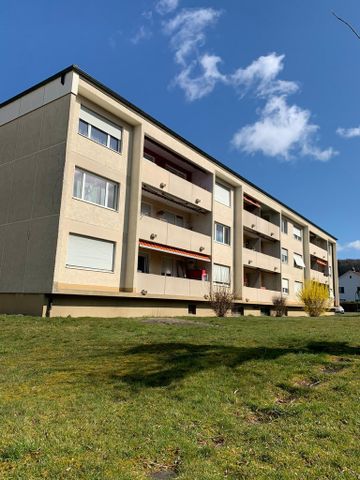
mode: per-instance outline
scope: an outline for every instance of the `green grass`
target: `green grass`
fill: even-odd
[[[360,458],[359,439],[360,423],[359,364],[360,317],[342,316],[291,319],[259,318],[198,319],[199,324],[175,325],[149,324],[137,319],[46,319],[0,316],[0,479],[126,479],[171,478],[197,480],[250,479],[283,480],[360,479]]]

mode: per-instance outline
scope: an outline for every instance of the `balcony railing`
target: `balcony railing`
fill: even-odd
[[[327,260],[328,254],[327,250],[320,247],[310,242],[309,247],[310,251],[310,255],[312,255],[318,258],[325,260]]]
[[[247,267],[253,268],[257,268],[271,272],[280,273],[280,259],[275,257],[259,252],[245,248],[243,250],[243,265]]]
[[[138,272],[137,275],[137,293],[141,292],[146,295],[168,295],[172,297],[190,297],[204,299],[204,295],[209,294],[210,283],[207,281],[195,280],[184,278],[158,275]]]
[[[191,204],[192,206],[202,210],[211,211],[212,207],[212,197],[211,193],[203,188],[188,181],[176,175],[146,159],[143,159],[143,170],[142,181],[147,184],[161,191],[178,198],[182,202]]]
[[[322,272],[311,269],[310,272],[311,279],[323,284],[328,283],[328,277]]]
[[[252,302],[263,303],[272,303],[273,296],[278,296],[282,293],[276,290],[272,290],[261,288],[253,288],[244,286],[242,291],[243,301],[250,303]]]
[[[278,226],[273,224],[254,214],[245,210],[243,212],[243,219],[244,227],[247,227],[249,229],[265,235],[276,240],[280,240],[280,230]]]
[[[139,238],[161,244],[195,252],[198,252],[207,255],[211,255],[211,237],[182,227],[180,227],[152,217],[142,215],[140,218],[139,227]]]

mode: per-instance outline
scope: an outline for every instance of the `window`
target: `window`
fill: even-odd
[[[213,264],[213,282],[219,284],[226,285],[230,285],[230,267],[217,264]]]
[[[282,263],[287,264],[288,264],[288,250],[284,248],[282,248],[281,251],[281,259]]]
[[[87,137],[102,145],[120,153],[121,149],[122,128],[116,125],[110,121],[81,105],[79,123],[79,134]]]
[[[303,283],[298,281],[295,281],[294,284],[294,292],[296,295],[300,293],[303,287]]]
[[[293,229],[293,235],[294,239],[301,241],[302,239],[302,229],[298,227],[297,228],[294,224]]]
[[[70,267],[77,267],[94,270],[108,272],[113,272],[115,246],[114,242],[97,239],[74,234],[69,234],[68,244],[67,261],[66,265]]]
[[[73,190],[73,196],[81,200],[115,210],[117,209],[118,189],[119,185],[116,183],[99,176],[76,167],[75,170]]]
[[[151,204],[145,203],[146,202],[141,202],[141,215],[145,216],[149,216],[150,218],[151,214],[152,208]]]
[[[294,267],[299,268],[305,268],[305,266],[302,255],[294,253],[293,255],[294,261]]]
[[[184,226],[184,219],[182,216],[174,214],[174,213],[166,211],[160,211],[162,212],[158,212],[160,219],[168,223],[182,227]]]
[[[218,183],[215,183],[215,185],[214,196],[216,201],[223,204],[227,206],[230,206],[231,202],[231,190],[228,188]]]
[[[345,293],[345,291],[344,287],[341,287],[340,285],[339,289],[339,293],[345,294],[343,293]]]
[[[230,227],[226,226],[222,224],[218,223],[215,222],[215,240],[218,242],[223,244],[230,245]]]
[[[283,278],[282,281],[282,293],[287,294],[289,293],[289,280],[285,278]]]
[[[187,179],[187,175],[185,172],[178,169],[171,165],[167,164],[165,164],[165,169],[174,174],[184,179]]]
[[[196,312],[197,308],[196,304],[189,304],[188,307],[188,314],[196,315]]]
[[[281,221],[281,232],[285,234],[288,234],[288,221],[284,218],[282,218]]]
[[[138,257],[138,266],[137,271],[143,273],[149,273],[149,260],[148,255],[143,254],[139,254]]]
[[[332,275],[332,266],[328,266],[328,274],[330,278]]]

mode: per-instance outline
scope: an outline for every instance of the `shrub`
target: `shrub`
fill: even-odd
[[[298,293],[298,297],[304,305],[305,312],[311,317],[321,316],[327,309],[329,305],[329,292],[327,286],[313,280],[309,280],[304,283],[302,290]]]
[[[211,291],[207,297],[209,301],[211,307],[215,313],[219,317],[225,317],[228,311],[232,306],[234,299],[234,295],[228,287],[224,286],[216,286],[218,287],[213,287]]]
[[[272,300],[275,309],[276,317],[281,317],[286,315],[287,309],[287,301],[286,297],[280,296],[274,296]]]

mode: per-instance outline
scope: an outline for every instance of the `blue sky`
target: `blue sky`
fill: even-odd
[[[2,0],[0,6],[0,51],[2,62],[1,100],[5,100],[67,66],[74,63],[248,179],[338,237],[340,258],[360,258],[359,185],[360,113],[359,109],[360,73],[360,42],[350,30],[331,15],[332,9],[360,31],[360,12],[358,0],[233,0],[179,0],[99,1]]]

